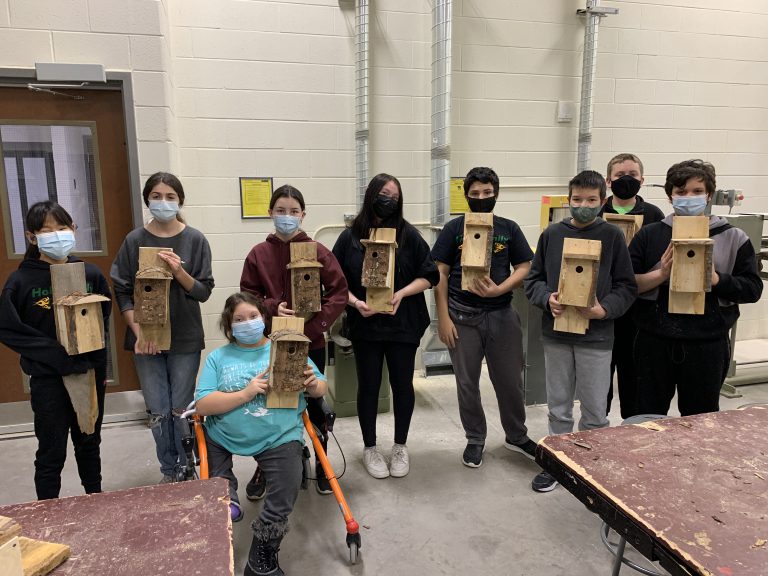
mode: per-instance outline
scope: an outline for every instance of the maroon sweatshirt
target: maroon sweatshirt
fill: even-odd
[[[290,262],[290,244],[283,241],[274,234],[270,234],[265,241],[254,246],[245,260],[240,282],[240,289],[263,298],[268,309],[272,315],[276,316],[280,302],[287,302],[288,308],[292,309],[291,294],[290,271],[287,266]],[[324,266],[320,269],[320,279],[322,287],[321,310],[305,323],[304,331],[306,336],[311,339],[310,349],[322,348],[325,343],[323,335],[343,311],[348,301],[348,292],[347,283],[338,262],[332,253],[323,244],[317,243],[317,261]],[[309,242],[313,240],[301,230],[290,242]]]

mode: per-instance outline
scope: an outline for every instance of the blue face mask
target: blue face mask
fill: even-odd
[[[264,321],[260,318],[234,323],[232,325],[232,334],[239,344],[254,344],[258,342],[263,338],[263,334],[265,327]]]
[[[151,200],[149,203],[149,211],[155,219],[161,222],[169,222],[175,219],[180,209],[178,202],[172,202],[161,200]]]
[[[287,215],[276,215],[274,218],[274,224],[277,232],[284,235],[288,235],[292,234],[298,229],[302,220],[298,217]]]
[[[75,245],[75,236],[73,230],[63,230],[59,231],[37,234],[36,237],[38,247],[41,253],[53,260],[59,261],[66,259],[73,249]]]
[[[675,215],[682,216],[696,216],[703,215],[706,209],[708,203],[706,195],[698,195],[694,196],[687,196],[673,197],[672,200],[673,208]]]

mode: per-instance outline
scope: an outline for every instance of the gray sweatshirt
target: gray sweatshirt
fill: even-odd
[[[121,312],[134,309],[133,293],[135,276],[138,269],[138,259],[139,247],[157,247],[170,248],[185,262],[182,266],[195,280],[192,289],[188,292],[176,281],[172,280],[169,298],[171,329],[171,353],[190,353],[202,350],[205,346],[200,304],[208,299],[214,286],[211,264],[211,251],[207,240],[203,234],[196,229],[186,226],[178,235],[168,238],[162,238],[150,233],[143,227],[131,231],[126,237],[112,265],[110,273],[118,306]],[[134,350],[135,336],[129,327],[126,332],[125,349]]]
[[[542,336],[549,339],[581,345],[587,344],[597,348],[610,349],[613,343],[613,320],[624,314],[636,298],[637,290],[634,274],[625,239],[619,228],[598,217],[594,222],[583,228],[573,226],[570,217],[551,225],[540,236],[530,272],[524,282],[525,293],[531,303],[545,311],[542,317]],[[564,238],[575,238],[601,241],[602,245],[596,292],[597,300],[607,312],[606,318],[601,320],[592,319],[585,335],[553,331],[554,320],[547,303],[551,294],[557,292],[562,256]]]

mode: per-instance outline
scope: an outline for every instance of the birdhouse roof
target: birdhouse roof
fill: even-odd
[[[313,260],[300,260],[298,261],[292,261],[286,266],[288,270],[289,269],[312,268],[322,268],[323,264]]]
[[[98,303],[111,300],[108,298],[99,294],[86,294],[78,292],[75,292],[59,299],[56,303],[57,305],[70,306],[77,306],[87,304]]]
[[[172,273],[168,269],[159,267],[150,267],[139,270],[136,275],[136,279],[151,279],[168,280],[172,279]]]
[[[269,337],[274,343],[281,342],[311,342],[311,340],[302,333],[297,332],[293,330],[283,329],[285,330],[279,330],[270,334]]]
[[[366,247],[379,245],[387,248],[391,246],[396,248],[398,243],[394,240],[371,240],[363,239],[359,241]]]

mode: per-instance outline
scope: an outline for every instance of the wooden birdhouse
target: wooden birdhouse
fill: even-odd
[[[470,212],[465,214],[463,240],[461,257],[462,275],[462,290],[469,290],[472,286],[475,279],[481,279],[489,275],[490,269],[493,245],[493,213],[474,213]]]
[[[673,259],[669,290],[669,313],[704,315],[705,301],[705,293],[711,291],[711,274],[714,242],[709,238],[709,216],[673,216],[672,241]]]
[[[571,238],[565,238],[564,243],[558,287],[558,301],[565,306],[564,313],[555,319],[554,326],[555,331],[585,334],[589,326],[589,320],[584,318],[576,308],[581,307],[588,308],[594,306],[596,299],[597,282],[600,263],[601,249],[601,242],[597,240],[590,240]]]
[[[381,312],[389,312],[393,310],[391,303],[394,292],[395,274],[396,232],[395,228],[371,229],[369,239],[360,241],[365,247],[362,277],[362,286],[366,288],[366,303],[373,310]]]
[[[50,267],[56,329],[58,342],[72,355],[100,349],[105,347],[103,316],[101,309],[102,302],[110,300],[100,295],[86,294],[87,288],[84,262],[58,264]],[[95,371],[91,369],[82,374],[71,374],[63,377],[63,382],[75,412],[80,430],[87,434],[93,433],[98,416],[98,404],[96,390]]]
[[[59,341],[71,356],[105,348],[104,326],[101,302],[108,302],[109,298],[96,294],[85,294],[76,292],[59,299],[56,303],[57,326],[60,326]]]
[[[170,350],[171,338],[170,310],[169,303],[170,287],[173,276],[169,267],[158,255],[159,252],[173,252],[168,248],[139,247],[139,263],[134,284],[134,321],[140,325],[140,342],[152,341],[159,350]]]
[[[620,214],[604,213],[603,218],[608,222],[615,225],[621,230],[625,237],[626,243],[628,246],[630,244],[635,234],[639,231],[642,226],[644,217],[643,215]]]
[[[266,408],[296,408],[298,404],[298,392],[304,389],[304,383],[307,377],[304,373],[307,369],[310,339],[304,335],[304,318],[295,317],[273,317],[270,336],[271,341],[269,379],[269,391],[266,404]]]
[[[292,242],[290,246],[291,262],[286,266],[291,272],[291,307],[297,316],[307,319],[321,310],[321,292],[320,269],[324,266],[317,261],[317,244],[313,242]]]

